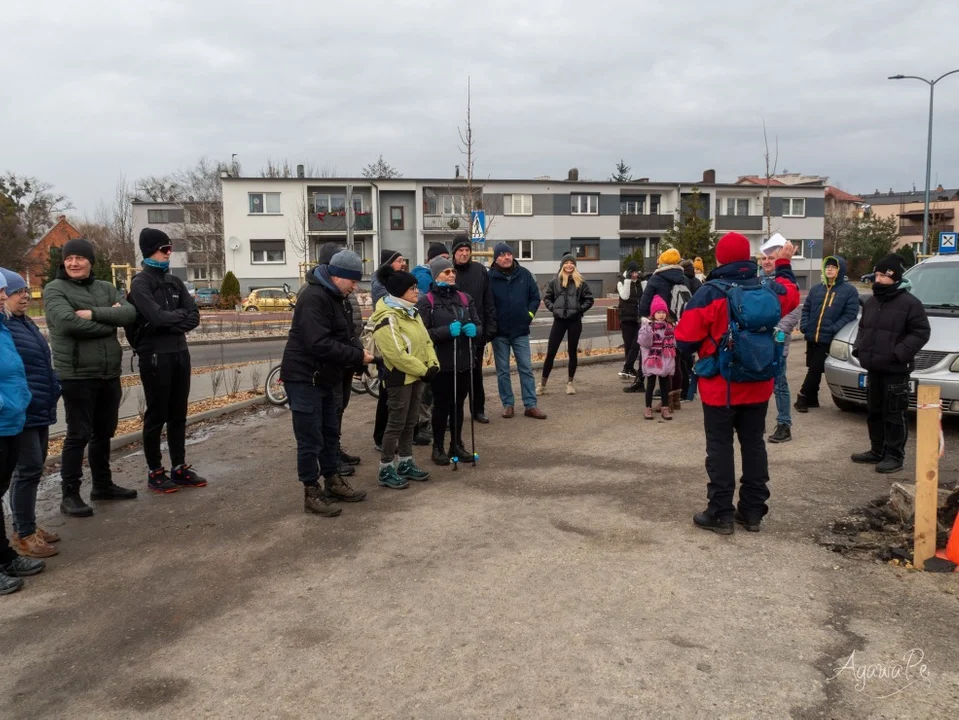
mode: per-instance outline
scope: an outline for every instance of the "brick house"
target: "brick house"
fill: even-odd
[[[39,297],[41,287],[44,281],[47,267],[49,263],[49,255],[51,248],[60,248],[69,240],[82,237],[81,233],[68,222],[65,215],[60,215],[56,224],[26,253],[24,277],[34,297]]]

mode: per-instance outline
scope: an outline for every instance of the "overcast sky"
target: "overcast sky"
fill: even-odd
[[[3,0],[0,29],[4,106],[0,116],[0,168],[48,180],[88,215],[112,190],[121,172],[130,180],[191,165],[200,155],[227,160],[236,152],[246,175],[256,174],[268,157],[335,167],[341,175],[354,175],[380,154],[407,176],[451,176],[460,158],[457,131],[465,118],[467,74],[472,77],[476,172],[479,177],[562,177],[575,165],[583,178],[605,179],[622,156],[638,178],[692,180],[714,167],[721,182],[763,171],[762,121],[779,143],[779,169],[829,175],[835,184],[854,192],[923,187],[929,87],[916,81],[888,81],[896,73],[933,77],[959,67],[959,2],[879,0],[697,2],[521,0],[466,3],[440,0],[299,1],[154,0],[148,3],[113,0]],[[954,188],[959,183],[959,73],[937,85],[932,178]]]

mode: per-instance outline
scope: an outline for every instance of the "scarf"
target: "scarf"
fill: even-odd
[[[155,260],[151,258],[146,258],[142,261],[145,266],[165,271],[168,271],[170,263],[169,261],[161,261]]]
[[[673,324],[667,321],[653,321],[651,323],[653,334],[653,343],[649,351],[647,360],[645,364],[650,368],[659,369],[663,368],[665,360],[674,359],[676,354],[675,345],[674,328]]]
[[[887,285],[888,284],[873,283],[872,287],[872,291],[875,297],[881,302],[886,300],[901,289],[902,281],[900,281],[895,283]]]

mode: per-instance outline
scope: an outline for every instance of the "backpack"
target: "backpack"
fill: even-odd
[[[370,319],[365,323],[360,335],[360,342],[363,349],[374,357],[374,362],[378,362],[382,360],[382,354],[375,342],[373,335],[375,331],[385,326],[391,322],[388,317],[375,325]]]
[[[688,286],[684,283],[674,284],[671,291],[669,310],[673,318],[677,321],[680,319],[685,307],[691,298],[692,294]]]
[[[718,288],[724,294],[727,304],[728,328],[720,339],[709,338],[717,348],[717,352],[698,361],[693,368],[699,377],[722,376],[729,384],[766,381],[774,378],[778,375],[782,361],[783,343],[776,342],[777,326],[781,318],[781,308],[777,292],[765,284],[750,285],[746,286],[718,280],[713,280],[708,283]]]
[[[457,294],[461,304],[463,307],[468,309],[469,305],[469,298],[464,292],[457,290]],[[435,297],[432,291],[428,291],[426,295],[430,305],[431,309],[435,307]]]

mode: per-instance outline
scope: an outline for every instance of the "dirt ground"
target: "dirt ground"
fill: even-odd
[[[562,383],[541,400],[549,420],[500,419],[493,378],[486,379],[492,425],[477,427],[479,467],[432,468],[426,448],[416,448],[421,464],[435,471],[431,481],[397,492],[376,487],[371,397],[355,396],[347,413],[344,446],[363,457],[355,481],[371,495],[332,520],[303,513],[288,410],[271,408],[193,431],[189,459],[211,482],[207,488],[162,496],[146,494],[142,454],[117,453],[115,479],[141,488],[137,502],[99,503],[92,519],[69,519],[57,513],[55,478],[46,479],[40,506],[43,525],[62,534],[61,552],[22,592],[0,599],[0,717],[17,717],[414,717],[953,718],[959,705],[959,575],[924,574],[842,557],[815,544],[814,535],[836,517],[886,491],[893,480],[847,461],[849,453],[866,448],[864,415],[839,413],[823,394],[824,408],[794,418],[794,442],[770,448],[772,510],[761,532],[722,537],[692,527],[691,516],[705,504],[702,418],[699,403],[687,404],[671,423],[642,421],[640,398],[623,394],[612,364],[581,368],[576,396],[561,395]],[[947,483],[959,479],[959,427],[948,423],[941,473]],[[790,373],[796,387],[802,372],[796,361]]]

